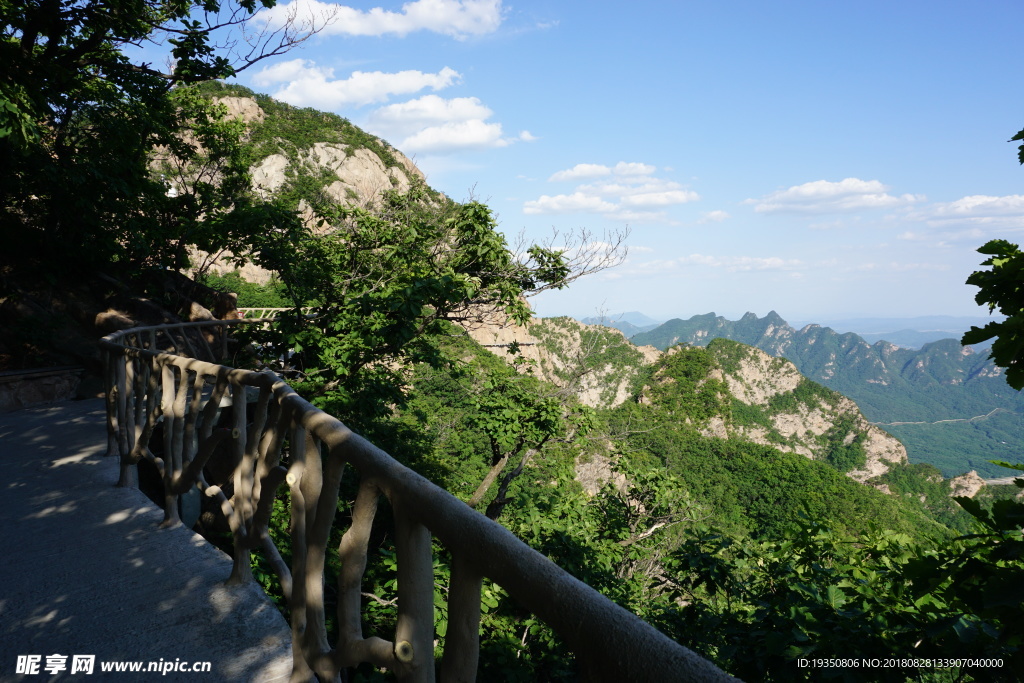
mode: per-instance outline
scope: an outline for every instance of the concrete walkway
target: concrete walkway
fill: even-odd
[[[188,529],[158,529],[163,513],[139,491],[113,487],[118,471],[116,458],[103,457],[106,443],[103,400],[97,399],[0,414],[0,683],[19,681],[287,681],[291,668],[290,627],[258,586],[227,587],[222,584],[230,573],[231,559]],[[103,673],[102,662],[161,662],[211,662],[211,672]],[[16,673],[18,655],[41,655],[38,674]],[[73,655],[95,655],[93,674],[70,673]],[[48,655],[67,655],[66,670],[53,674],[45,672]]]

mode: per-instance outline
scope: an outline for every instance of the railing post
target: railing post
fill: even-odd
[[[448,622],[441,668],[441,683],[473,683],[476,679],[479,655],[480,600],[482,584],[482,578],[461,553],[452,556],[448,604]]]
[[[118,445],[122,467],[122,475],[117,485],[138,489],[138,475],[134,468],[125,468],[126,462],[130,464],[130,456],[131,450],[128,444],[127,404],[126,387],[126,366],[129,361],[126,355],[121,354],[117,357],[115,365],[116,383],[116,409],[117,417],[116,421]]]
[[[234,442],[233,457],[234,467],[231,529],[234,537],[233,550],[233,569],[227,583],[231,585],[249,582],[253,580],[250,558],[250,550],[246,539],[249,523],[253,514],[252,500],[253,482],[253,470],[242,466],[246,461],[247,437],[247,407],[245,387],[232,376],[230,380],[232,406],[233,428],[237,436]]]
[[[394,509],[396,529],[395,538],[397,561],[398,599],[398,616],[395,640],[396,672],[398,680],[404,683],[434,683],[434,659],[433,655],[434,621],[433,607],[434,589],[433,562],[430,531],[415,519],[415,511],[406,507],[403,500],[396,496],[392,503]]]
[[[114,350],[104,348],[102,352],[104,365],[104,374],[107,438],[107,449],[105,457],[120,456],[118,445],[117,435],[116,398],[117,392],[115,363],[119,361],[119,357]]]

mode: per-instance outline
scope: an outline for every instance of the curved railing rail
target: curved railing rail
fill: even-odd
[[[136,464],[145,457],[161,472],[164,490],[164,525],[180,524],[179,498],[197,493],[216,500],[233,534],[233,569],[228,582],[251,581],[250,552],[259,547],[278,575],[290,608],[293,643],[293,680],[339,680],[342,670],[365,661],[393,672],[399,682],[435,680],[432,535],[451,553],[447,634],[440,668],[442,681],[475,681],[479,655],[480,593],[484,576],[497,583],[524,606],[550,625],[574,653],[584,681],[730,681],[725,673],[575,578],[514,537],[512,533],[403,465],[300,397],[274,373],[241,370],[214,363],[216,349],[225,358],[230,325],[247,323],[241,319],[144,327],[113,333],[100,341],[107,367],[108,454],[120,454],[120,486],[137,486]],[[381,494],[389,498],[394,514],[397,569],[397,624],[393,642],[363,634],[361,622],[361,582],[366,567],[371,526]],[[338,580],[338,642],[329,643],[325,624],[324,571],[329,536],[346,465],[357,469],[360,479],[351,522],[338,547],[342,567]],[[267,531],[276,491],[283,484],[290,488],[293,565],[287,567]],[[229,454],[234,467],[225,481],[209,483],[203,469],[217,452]],[[162,453],[154,456],[148,445],[162,422]],[[285,463],[281,459],[286,440],[289,452]]]

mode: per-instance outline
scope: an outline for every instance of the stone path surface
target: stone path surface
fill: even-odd
[[[159,529],[162,512],[139,491],[115,487],[118,469],[115,457],[104,457],[106,443],[103,400],[97,399],[0,414],[0,683],[23,681],[257,681],[264,683],[288,680],[291,668],[290,629],[258,585],[228,587],[223,584],[230,572],[231,558],[186,528]],[[210,672],[102,672],[103,662],[159,662],[168,663],[210,662]],[[73,655],[95,655],[93,674],[70,673]],[[39,674],[17,674],[19,655],[40,655]],[[66,655],[66,670],[54,673],[44,671],[49,655]]]

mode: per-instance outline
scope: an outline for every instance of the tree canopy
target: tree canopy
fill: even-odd
[[[181,256],[160,247],[177,233],[192,234],[197,243],[212,236],[209,229],[201,236],[171,216],[193,216],[237,202],[239,193],[228,190],[217,200],[200,192],[202,207],[186,207],[187,200],[169,196],[160,177],[149,169],[152,149],[163,145],[186,157],[200,153],[201,147],[230,132],[211,128],[219,117],[207,105],[172,92],[177,86],[231,75],[266,57],[284,52],[319,29],[317,25],[292,23],[276,31],[251,32],[244,24],[258,8],[254,0],[192,2],[188,0],[110,0],[102,3],[73,0],[0,1],[0,151],[0,168],[4,168],[0,194],[0,225],[9,241],[5,254],[12,261],[26,261],[45,253],[47,265],[76,270],[108,266],[171,265]],[[165,70],[128,56],[127,50],[149,44],[166,45],[172,62]],[[195,124],[207,130],[187,145],[179,132]],[[264,7],[272,6],[275,0],[261,0]],[[223,145],[212,154],[227,154]]]

